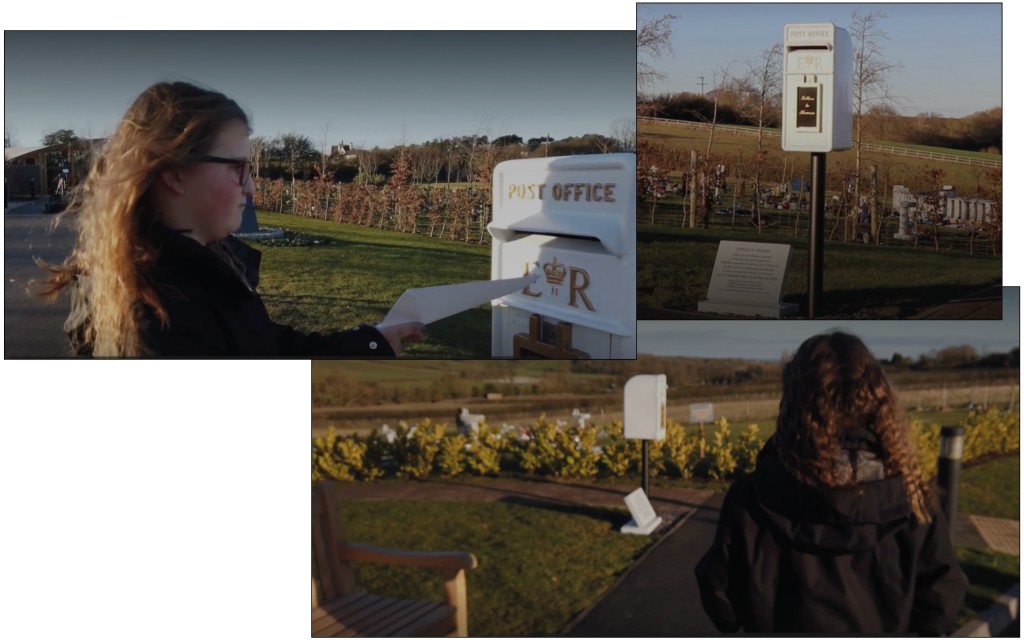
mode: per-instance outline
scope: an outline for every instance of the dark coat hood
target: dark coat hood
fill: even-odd
[[[757,469],[760,479],[754,486],[754,496],[766,522],[795,548],[805,552],[827,555],[849,554],[876,547],[882,539],[907,526],[912,514],[901,475],[842,488],[810,487],[797,480],[783,467],[770,443],[757,461]]]

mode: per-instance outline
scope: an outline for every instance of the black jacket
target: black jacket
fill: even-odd
[[[784,469],[769,441],[752,473],[734,482],[726,495],[713,545],[695,569],[703,607],[720,631],[803,633],[830,635],[916,633],[934,635],[952,631],[965,595],[966,581],[956,561],[947,525],[940,511],[928,525],[914,521],[901,476],[865,482],[841,489],[813,488],[802,484]]]
[[[386,338],[373,327],[361,326],[349,331],[330,334],[305,334],[272,321],[257,291],[261,253],[232,236],[221,242],[221,251],[233,255],[246,274],[244,280],[222,257],[186,236],[158,225],[155,233],[158,255],[155,265],[144,274],[154,287],[169,318],[168,326],[164,328],[151,308],[138,303],[141,343],[147,356],[195,356],[204,357],[237,356],[263,357],[282,356],[312,357],[327,356],[376,357],[395,355]],[[89,314],[88,278],[81,278],[72,295],[72,309],[65,326],[76,354],[91,353],[91,345],[83,343],[82,336]]]

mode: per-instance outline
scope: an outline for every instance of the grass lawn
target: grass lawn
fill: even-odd
[[[1001,282],[1002,264],[1001,259],[983,255],[952,254],[902,247],[881,247],[826,242],[824,249],[824,293],[819,317],[879,319],[905,318],[930,307]],[[695,311],[699,301],[705,299],[720,241],[724,239],[760,242],[785,242],[793,247],[783,296],[785,301],[798,302],[806,312],[808,245],[807,236],[782,240],[758,235],[755,228],[724,232],[720,229],[681,229],[677,227],[643,225],[638,231],[637,288],[638,306]]]
[[[272,246],[251,242],[263,253],[260,293],[273,319],[303,331],[331,332],[380,321],[405,289],[490,279],[490,247],[312,219],[292,215],[261,211],[257,214],[262,227],[277,227],[314,237],[319,244],[304,243],[299,246]],[[491,313],[488,304],[439,321],[428,326],[426,340],[408,345],[403,355],[424,358],[490,358]]]
[[[595,601],[654,539],[643,536],[622,535],[616,528],[629,519],[626,511],[581,507],[556,509],[518,504],[482,502],[403,502],[351,501],[342,506],[350,540],[406,550],[457,550],[473,552],[480,566],[467,574],[469,626],[471,636],[535,636],[559,634],[578,613]],[[357,565],[356,579],[360,589],[383,595],[406,598],[437,598],[442,592],[442,582],[437,572],[387,566]]]
[[[960,497],[958,508],[960,513],[1010,519],[1020,519],[1020,455],[1013,455],[962,468],[961,475]]]

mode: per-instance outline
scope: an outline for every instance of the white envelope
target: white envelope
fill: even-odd
[[[475,307],[527,287],[538,279],[541,272],[538,267],[527,276],[509,279],[478,281],[406,290],[394,305],[381,323],[377,327],[381,328],[408,322],[419,322],[427,324]]]

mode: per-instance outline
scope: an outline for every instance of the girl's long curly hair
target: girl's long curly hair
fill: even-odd
[[[886,477],[902,476],[909,502],[916,519],[921,522],[930,522],[930,495],[922,476],[910,436],[908,421],[880,365],[860,339],[844,332],[832,332],[815,336],[805,341],[783,369],[783,387],[775,439],[781,462],[797,479],[807,485],[832,487],[842,485],[836,472],[842,433],[852,429],[866,429],[876,434],[879,444],[879,459],[883,462]]]
[[[249,127],[249,119],[239,104],[220,93],[183,82],[153,84],[136,98],[92,165],[87,177],[74,193],[66,211],[77,219],[77,245],[62,265],[43,265],[50,273],[40,294],[52,296],[84,274],[89,280],[90,317],[84,338],[95,356],[140,356],[138,304],[149,306],[164,325],[169,321],[153,287],[144,276],[145,270],[158,258],[151,230],[158,219],[150,189],[159,173],[184,166],[191,159],[208,154],[224,125],[237,120]]]

